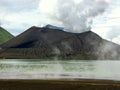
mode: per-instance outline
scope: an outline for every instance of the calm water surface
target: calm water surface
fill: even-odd
[[[23,60],[11,59],[4,59],[0,60],[0,79],[79,79],[83,78],[92,79],[105,79],[116,80],[120,80],[120,61],[116,60],[117,61],[108,61],[110,60],[104,61],[100,61],[91,60],[93,61],[88,60],[84,61],[84,60],[79,61],[77,60],[64,60],[66,61],[58,60],[42,60],[34,59],[36,60],[27,59]]]

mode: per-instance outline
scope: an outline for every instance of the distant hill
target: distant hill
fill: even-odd
[[[0,28],[0,44],[1,44],[7,41],[12,38],[13,38],[13,35],[11,34],[7,31],[1,27]]]
[[[21,34],[14,38],[1,45],[2,49],[0,51],[0,58],[45,58],[50,59],[54,58],[63,59],[93,59],[112,59],[110,60],[116,59],[120,59],[120,55],[119,57],[120,51],[120,45],[119,45],[103,39],[95,33],[91,31],[89,31],[82,33],[74,33],[66,32],[62,30],[50,28],[42,27],[44,28],[36,27],[32,27],[30,28]]]

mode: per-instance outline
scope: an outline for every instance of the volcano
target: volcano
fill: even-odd
[[[11,34],[3,28],[1,26],[0,29],[0,44],[2,44],[12,38],[13,38],[13,35]]]
[[[91,31],[89,31],[81,33],[74,33],[68,32],[55,28],[41,27],[37,27],[33,26],[21,34],[14,38],[1,45],[0,56],[0,58],[12,58],[19,59],[17,58],[27,59],[29,58],[34,59],[32,58],[41,59],[51,59],[55,58],[60,59],[71,59],[88,60],[105,59],[109,59],[111,60],[116,59],[120,59],[120,55],[119,57],[120,51],[120,45],[119,45],[103,39],[98,35],[95,33]]]

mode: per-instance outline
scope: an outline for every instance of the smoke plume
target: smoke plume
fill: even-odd
[[[99,0],[101,1],[94,0],[90,1],[92,0],[84,0],[76,4],[74,1],[70,0],[66,0],[66,2],[63,1],[65,0],[61,0],[58,5],[59,17],[58,17],[60,21],[61,21],[64,26],[66,26],[67,29],[73,31],[71,30],[75,30],[72,32],[82,32],[87,31],[91,29],[91,25],[93,21],[91,20],[95,19],[93,18],[103,13],[107,7],[108,6],[107,2],[103,1]]]
[[[103,0],[77,0],[79,1],[75,0],[52,0],[54,1],[54,5],[52,2],[52,8],[54,9],[50,9],[51,13],[48,12],[50,11],[43,11],[47,9],[41,10],[41,11],[45,12],[44,14],[48,13],[51,20],[50,21],[54,22],[54,24],[58,23],[65,27],[65,31],[66,30],[70,32],[82,32],[90,30],[91,28],[92,23],[94,18],[99,15],[103,14],[108,6],[109,5],[107,1]],[[42,5],[44,6],[48,7],[45,5],[43,5],[44,4],[46,3],[42,3]]]

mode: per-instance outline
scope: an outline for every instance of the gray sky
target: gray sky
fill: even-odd
[[[82,23],[79,21],[83,19],[82,15],[84,15],[84,13],[88,12],[87,10],[89,10],[88,8],[93,8],[93,11],[101,11],[101,13],[98,13],[96,16],[92,17],[94,16],[87,17],[87,20],[92,19],[91,28],[92,26],[92,31],[96,32],[98,34],[102,37],[106,39],[111,40],[115,42],[120,44],[120,0],[0,0],[0,23],[2,27],[6,29],[14,35],[17,35],[21,33],[32,26],[43,26],[47,24],[52,24],[56,25],[65,26],[74,25],[71,27],[78,28],[79,28],[79,22],[83,27],[86,23]],[[108,5],[104,3],[101,3],[102,2],[102,1],[106,2],[110,5],[106,6]],[[71,15],[76,14],[74,13],[81,15],[79,16],[75,15],[73,16]],[[99,9],[94,9],[94,7],[96,7]],[[82,10],[86,9],[86,12]],[[92,13],[86,13],[90,15]],[[78,33],[80,31],[76,29]],[[69,15],[66,16],[67,12]],[[102,10],[106,10],[104,11],[102,13]],[[69,19],[69,18],[73,18],[74,19]],[[94,4],[98,4],[97,6]],[[92,7],[90,6],[88,5],[92,5]],[[68,23],[72,21],[72,23]],[[100,3],[101,4],[97,3],[100,2]],[[73,8],[73,13],[72,11]]]

